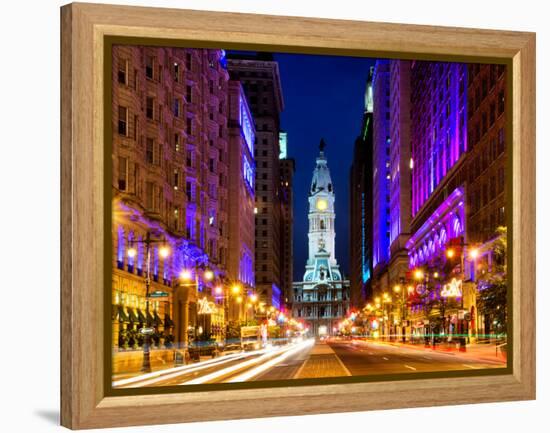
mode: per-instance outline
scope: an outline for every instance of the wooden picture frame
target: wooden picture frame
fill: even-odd
[[[303,18],[75,3],[61,7],[61,249],[61,425],[74,429],[200,421],[411,407],[535,399],[535,35],[531,33]],[[375,52],[378,56],[408,58],[499,59],[511,66],[508,76],[512,78],[512,203],[513,256],[509,263],[512,270],[513,365],[509,374],[373,382],[209,391],[148,395],[142,393],[130,396],[107,396],[105,392],[104,297],[104,229],[108,216],[104,210],[104,120],[103,116],[105,36],[187,40],[213,46],[266,47],[280,51],[367,56]]]

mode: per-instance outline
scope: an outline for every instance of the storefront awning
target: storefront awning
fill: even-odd
[[[174,326],[174,322],[173,322],[168,314],[165,314],[164,327],[167,328],[172,327]]]
[[[146,323],[146,318],[141,309],[136,309],[137,314],[140,323]]]
[[[128,316],[125,311],[123,306],[119,305],[118,307],[117,305],[117,311],[116,318],[117,318],[119,322],[129,322],[130,320]]]
[[[158,326],[162,324],[162,321],[158,315],[157,311],[154,311],[154,317],[153,322],[154,326]]]
[[[127,308],[128,313],[129,317],[130,323],[135,323],[139,322],[139,318],[135,311],[131,308]]]

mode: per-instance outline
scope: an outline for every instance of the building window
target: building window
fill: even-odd
[[[504,128],[500,128],[498,132],[498,153],[499,155],[503,153],[505,149],[505,137]]]
[[[153,80],[154,78],[154,58],[151,56],[146,56],[146,78]]]
[[[118,109],[118,132],[120,135],[127,136],[128,130],[128,109],[127,107],[119,106]]]
[[[128,71],[129,63],[127,59],[120,59],[119,61],[118,74],[118,82],[121,84],[128,85]]]
[[[177,152],[181,151],[180,150],[181,145],[180,142],[180,135],[179,133],[175,133],[174,136],[174,150]]]
[[[174,116],[178,118],[180,117],[181,109],[181,101],[177,98],[175,98],[174,101],[173,106],[173,110]]]
[[[148,137],[146,140],[146,162],[150,164],[154,164],[154,141],[153,139]]]
[[[176,191],[179,187],[179,171],[176,169],[174,169],[173,178],[173,187]]]
[[[499,92],[498,99],[498,114],[500,115],[504,112],[505,106],[505,101],[504,90],[502,90]]]
[[[192,128],[193,124],[192,119],[188,117],[186,121],[186,131],[187,135],[192,135]]]
[[[175,82],[178,83],[180,82],[180,72],[181,74],[180,66],[178,62],[174,62],[173,67],[173,77]]]
[[[147,97],[146,100],[146,117],[149,119],[153,120],[154,118],[154,98],[152,97]]]
[[[186,87],[186,99],[188,103],[191,103],[192,101],[192,86],[188,85]]]
[[[193,184],[191,181],[187,181],[186,184],[186,193],[187,201],[189,202],[193,202],[194,200],[194,191]]]
[[[127,189],[128,167],[128,160],[127,158],[119,157],[118,181],[118,189],[121,191],[126,191]]]

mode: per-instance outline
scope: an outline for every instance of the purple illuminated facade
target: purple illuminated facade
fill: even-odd
[[[467,92],[467,64],[438,62],[421,62],[417,61],[412,63],[411,76],[412,107],[411,114],[412,127],[411,142],[412,172],[412,216],[416,216],[430,197],[467,150],[467,112],[466,108]]]
[[[390,137],[391,141],[390,152],[390,234],[389,238],[390,244],[390,258],[388,270],[390,285],[393,286],[400,283],[408,271],[408,256],[406,246],[410,233],[411,213],[411,113],[411,62],[403,60],[390,60]]]
[[[450,240],[465,236],[464,188],[457,188],[441,203],[433,213],[410,238],[407,243],[407,248],[409,252],[409,268],[413,268],[428,266],[432,267],[437,262],[441,263],[445,261],[445,252]]]

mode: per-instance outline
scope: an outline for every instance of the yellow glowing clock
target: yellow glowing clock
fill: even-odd
[[[318,210],[323,211],[327,209],[328,208],[328,204],[326,200],[324,199],[318,199],[316,202],[316,206]]]

